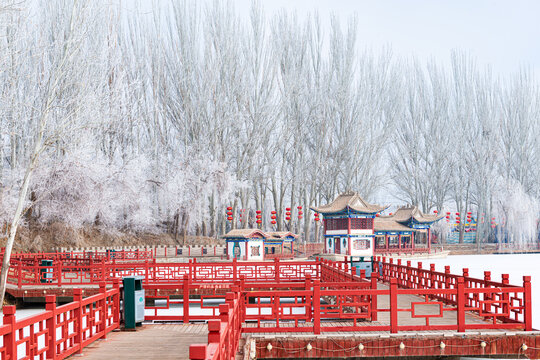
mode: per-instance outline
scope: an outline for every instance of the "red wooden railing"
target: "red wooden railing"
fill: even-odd
[[[88,285],[104,281],[109,283],[116,279],[121,279],[126,276],[144,276],[146,284],[155,284],[180,283],[186,274],[192,282],[205,283],[223,283],[234,282],[243,274],[246,278],[279,282],[286,281],[303,280],[306,274],[313,276],[318,276],[320,271],[320,263],[312,261],[279,262],[279,258],[272,262],[239,262],[235,260],[231,262],[201,263],[191,260],[187,263],[157,263],[156,260],[130,263],[126,262],[117,263],[113,258],[112,262],[101,261],[103,262],[77,265],[72,266],[63,262],[56,262],[51,266],[44,266],[37,264],[30,265],[14,260],[11,265],[7,282],[21,288],[32,286]]]
[[[11,261],[16,260],[24,261],[27,263],[37,263],[42,260],[66,261],[67,260],[78,260],[82,259],[89,260],[89,259],[97,261],[102,260],[110,260],[114,259],[119,260],[140,260],[151,259],[153,258],[153,254],[152,250],[134,249],[136,250],[116,250],[94,251],[81,251],[59,252],[51,252],[47,253],[43,252],[33,253],[11,253]],[[4,250],[0,251],[0,257],[3,258]]]
[[[238,308],[245,320],[241,333],[255,333],[310,332],[317,334],[324,332],[355,331],[387,331],[394,333],[401,331],[451,330],[461,332],[472,329],[513,329],[532,330],[530,277],[524,276],[522,286],[508,285],[508,275],[503,275],[501,282],[492,281],[487,272],[484,280],[468,277],[468,270],[464,268],[464,276],[450,274],[448,266],[444,272],[436,272],[433,265],[429,270],[423,269],[421,263],[417,267],[379,258],[375,264],[370,283],[354,274],[356,269],[347,269],[345,264],[321,260],[320,278],[307,278],[303,287],[284,289],[248,289],[249,282],[239,282],[236,296],[244,298],[243,307]],[[213,342],[209,340],[208,346],[193,345],[192,359],[230,359],[230,353],[226,354],[208,350]],[[420,300],[404,306],[397,302],[400,295],[416,295]],[[399,323],[398,313],[408,313],[411,318],[416,318],[419,323]],[[477,317],[487,321],[471,323],[466,322],[466,312],[475,312]],[[381,279],[389,284],[388,288],[377,288],[379,263],[381,270]],[[456,314],[443,323],[436,323],[433,319],[452,312]],[[440,311],[426,314],[418,310],[423,306],[437,307]],[[379,307],[377,297],[389,298],[388,307]],[[320,281],[329,275],[338,282]],[[381,322],[382,315],[389,320]]]
[[[359,274],[346,263],[317,259],[313,261],[229,262],[207,263],[158,263],[153,260],[126,262],[106,261],[68,266],[62,261],[58,261],[51,267],[31,265],[15,260],[9,275],[9,282],[20,288],[40,285],[53,286],[116,283],[124,276],[143,275],[147,298],[161,304],[149,304],[146,308],[153,311],[145,320],[185,321],[221,319],[219,327],[215,321],[210,327],[212,338],[202,354],[207,358],[229,358],[238,345],[240,332],[296,332],[375,331],[446,330],[463,331],[470,329],[532,329],[530,277],[524,277],[522,286],[508,284],[508,275],[503,275],[501,281],[493,281],[489,272],[481,279],[470,277],[466,268],[461,275],[451,274],[448,266],[443,272],[435,271],[434,265],[425,270],[420,262],[416,267],[390,259],[376,258],[371,279],[367,280],[363,271]],[[88,315],[89,327],[103,329],[85,336],[89,328],[76,332],[80,334],[62,338],[55,349],[35,346],[33,342],[41,333],[30,338],[19,336],[18,340],[27,343],[29,352],[52,351],[59,356],[69,352],[77,344],[83,345],[97,337],[104,336],[109,325],[99,325],[101,316]],[[89,298],[90,303],[78,298],[80,289],[72,306],[60,309],[71,313],[58,326],[49,324],[39,329],[66,327],[78,321],[76,307],[90,307],[89,314],[108,303],[113,308],[100,312],[107,315],[110,326],[117,326],[118,311],[114,301],[107,300],[94,306],[101,294]],[[400,305],[397,300],[400,295],[415,295],[420,299],[412,304]],[[473,311],[485,322],[467,323],[465,313]],[[397,322],[399,312],[417,320],[415,324]],[[437,323],[432,319],[455,312],[454,320]],[[206,300],[226,297],[228,308],[213,304]],[[440,311],[425,316],[419,309],[423,306],[436,307]],[[195,304],[203,313],[191,314],[190,309]],[[390,285],[385,288],[377,287],[378,278]],[[383,306],[377,297],[388,298],[388,305]],[[47,314],[54,310],[50,300]],[[7,334],[11,332],[2,327],[0,333]],[[225,313],[229,320],[223,321]]]
[[[114,281],[112,289],[107,290],[105,283],[100,284],[100,293],[83,299],[81,289],[76,289],[73,302],[57,307],[55,295],[47,295],[46,300],[46,310],[42,313],[16,320],[16,313],[15,306],[3,306],[3,324],[0,328],[0,335],[3,340],[3,345],[0,349],[1,359],[63,359],[73,354],[81,352],[84,347],[96,340],[105,338],[109,332],[119,327],[120,320],[119,313],[120,302],[118,281]],[[23,344],[24,351],[20,351]]]
[[[226,303],[219,306],[220,315],[218,320],[208,320],[208,344],[194,344],[190,345],[189,355],[191,359],[235,360],[237,354],[244,320],[245,308],[245,299],[241,294],[238,287],[234,287],[232,292],[226,294]]]

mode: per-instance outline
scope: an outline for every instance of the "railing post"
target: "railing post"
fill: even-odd
[[[16,336],[17,332],[15,328],[16,324],[16,319],[15,315],[16,311],[16,306],[12,305],[7,305],[3,307],[3,325],[7,325],[12,326],[10,330],[3,338],[3,345],[5,348],[5,358],[9,357],[11,359],[18,359],[17,353]]]
[[[377,294],[373,294],[371,297],[371,321],[377,321],[377,305]],[[378,271],[374,271],[371,275],[371,289],[373,290],[377,290]]]
[[[76,320],[74,325],[75,339],[74,341],[77,345],[77,352],[78,354],[82,353],[82,333],[83,329],[82,322],[83,309],[82,302],[83,297],[82,296],[82,289],[78,288],[73,290],[73,301],[77,303],[77,307],[74,310],[74,315]]]
[[[108,308],[106,298],[106,291],[107,291],[105,282],[101,282],[99,285],[99,292],[102,296],[100,313],[101,313],[100,319],[101,321],[101,330],[103,333],[101,337],[99,338],[104,339],[106,339],[107,320],[108,316]]]
[[[489,288],[488,282],[491,282],[491,272],[489,271],[484,271],[484,288]],[[485,302],[484,305],[484,312],[488,313],[491,312],[491,304],[489,304]],[[489,302],[492,298],[492,295],[487,293],[484,293],[484,300],[488,300]]]
[[[435,275],[434,276],[435,270],[435,264],[431,263],[430,266],[430,282],[429,287],[431,288],[435,288],[435,279],[434,281]]]
[[[465,332],[465,285],[463,277],[458,277],[457,280],[457,322],[458,332]]]
[[[56,295],[46,295],[46,310],[51,311],[51,315],[46,321],[46,326],[48,331],[46,339],[47,347],[48,349],[46,353],[46,359],[56,359]]]
[[[281,282],[280,281],[280,263],[278,258],[275,258],[274,260],[274,264],[275,278],[277,283]]]
[[[62,269],[63,265],[61,260],[59,260],[57,264],[57,282],[59,287],[61,287],[62,283]]]
[[[237,277],[237,261],[236,257],[232,259],[234,260],[232,262],[233,270],[233,281],[236,281]]]
[[[208,343],[219,343],[220,339],[221,321],[217,319],[211,319],[213,320],[208,320]]]
[[[189,321],[189,286],[190,280],[189,282],[189,277],[186,273],[183,277],[183,323],[188,325]]]
[[[320,303],[320,279],[315,279],[313,285],[313,294],[312,298],[313,308],[313,325],[314,333],[316,334],[320,334],[321,330],[321,326]]]
[[[398,333],[398,300],[397,291],[398,293],[397,278],[391,278],[390,283],[390,321],[391,333]]]
[[[229,303],[224,303],[226,304],[221,304],[219,305],[220,317],[220,321],[223,323],[229,323],[229,315],[230,307]],[[231,357],[230,350],[231,352],[231,345],[232,339],[228,335],[225,340],[226,341],[225,352],[225,353],[220,355],[221,360],[222,359],[230,359]],[[227,293],[226,296],[227,298]]]
[[[531,288],[531,276],[523,276],[523,284],[524,292],[523,296],[524,300],[524,315],[525,331],[532,331],[532,311]]]
[[[504,292],[502,293],[503,305],[503,313],[507,314],[507,318],[502,319],[503,321],[507,320],[510,316],[509,307],[509,296],[508,292]],[[502,274],[501,276],[501,280],[502,284],[507,285],[509,284],[509,274]]]
[[[311,321],[312,317],[312,301],[310,298],[310,296],[306,296],[305,299],[305,308],[306,320],[307,322]],[[311,284],[311,277],[308,273],[304,276],[306,277],[305,282],[305,288],[306,292],[310,292],[312,291]]]
[[[208,355],[208,353],[207,344],[191,344],[189,347],[189,359],[192,360],[202,360],[207,359]],[[220,351],[220,349],[217,350]]]
[[[465,285],[468,286],[468,282],[467,278],[469,277],[469,269],[467,268],[463,268],[462,271],[463,276],[465,281]]]
[[[412,288],[412,269],[411,262],[409,259],[406,263],[407,269],[407,288]]]
[[[21,289],[22,287],[22,262],[18,261],[17,263],[18,273],[18,288]]]

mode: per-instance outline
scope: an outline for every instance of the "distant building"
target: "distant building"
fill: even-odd
[[[357,192],[346,192],[338,196],[332,203],[312,208],[312,210],[323,215],[325,246],[325,253],[329,254],[360,257],[372,256],[378,253],[403,252],[428,252],[431,247],[431,232],[430,227],[432,223],[439,220],[443,216],[425,215],[415,207],[403,207],[397,210],[395,214],[388,216],[380,216],[379,213],[389,207],[366,203]]]
[[[431,225],[442,218],[443,216],[423,214],[416,206],[407,206],[399,208],[394,214],[387,216],[376,217],[374,226],[375,240],[375,253],[407,252],[411,253],[418,252],[429,252],[431,249],[431,243],[432,239],[431,232]]]
[[[258,229],[233,229],[221,237],[226,240],[227,250],[227,258],[232,259],[258,261],[275,258],[292,258],[294,255],[294,241],[299,237],[291,232],[264,232]]]

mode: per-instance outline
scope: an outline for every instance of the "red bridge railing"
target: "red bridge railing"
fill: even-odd
[[[67,266],[60,260],[51,267],[25,264],[15,261],[9,275],[9,282],[19,288],[43,286],[83,285],[116,283],[124,276],[140,275],[144,277],[148,305],[145,309],[153,311],[145,320],[189,321],[198,320],[220,320],[220,326],[214,321],[210,328],[212,335],[204,351],[205,358],[227,358],[237,346],[240,333],[269,332],[297,332],[376,331],[449,330],[461,332],[470,329],[532,329],[530,277],[524,277],[522,285],[517,286],[508,284],[508,275],[503,275],[501,281],[493,281],[489,272],[481,279],[470,277],[466,268],[461,275],[452,274],[447,266],[443,272],[435,271],[434,265],[425,270],[420,262],[417,267],[378,257],[374,263],[374,272],[369,280],[345,262],[337,262],[320,259],[313,261],[232,262],[200,263],[193,261],[186,263],[158,263],[153,260],[128,262],[104,261],[98,263]],[[61,340],[62,345],[54,350],[59,356],[70,351],[74,344],[82,344],[104,334],[85,336],[86,332],[81,332],[82,340],[75,336]],[[100,313],[107,315],[110,326],[116,326],[118,309],[113,300],[106,300],[110,308]],[[68,314],[61,326],[76,322],[76,309],[63,308]],[[478,318],[486,321],[467,322],[466,312],[475,312]],[[404,323],[397,321],[400,313],[415,319],[415,323]],[[31,340],[22,337],[17,340],[28,344],[28,351],[38,351]],[[398,303],[398,298],[413,294],[418,301]],[[85,303],[84,307],[94,309],[104,306]],[[81,298],[76,298],[72,306],[81,307]],[[439,323],[437,319],[453,313],[447,320]],[[99,316],[88,318],[90,322],[101,321]],[[378,286],[378,279],[387,283],[388,287]],[[199,307],[198,314],[190,313],[193,306]],[[226,298],[227,310],[219,301]],[[423,312],[426,306],[438,311]],[[90,297],[92,304],[101,298]],[[0,328],[3,335],[12,331]]]
[[[75,353],[81,353],[83,348],[96,340],[105,338],[109,332],[119,327],[120,321],[120,310],[119,282],[115,281],[112,289],[106,289],[105,283],[100,284],[100,293],[83,299],[81,289],[76,289],[73,302],[60,306],[56,306],[56,295],[50,295],[46,296],[46,310],[41,313],[17,320],[15,306],[3,306],[3,323],[0,327],[0,335],[4,341],[0,351],[1,359],[35,359],[63,359]]]

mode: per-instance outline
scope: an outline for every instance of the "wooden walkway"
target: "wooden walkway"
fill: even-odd
[[[206,343],[208,338],[207,324],[191,324],[187,325],[179,324],[153,324],[151,325],[145,325],[134,332],[113,332],[109,334],[106,340],[97,341],[84,348],[82,356],[74,355],[70,359],[86,359],[90,360],[109,359],[189,359],[189,345],[196,343]]]

